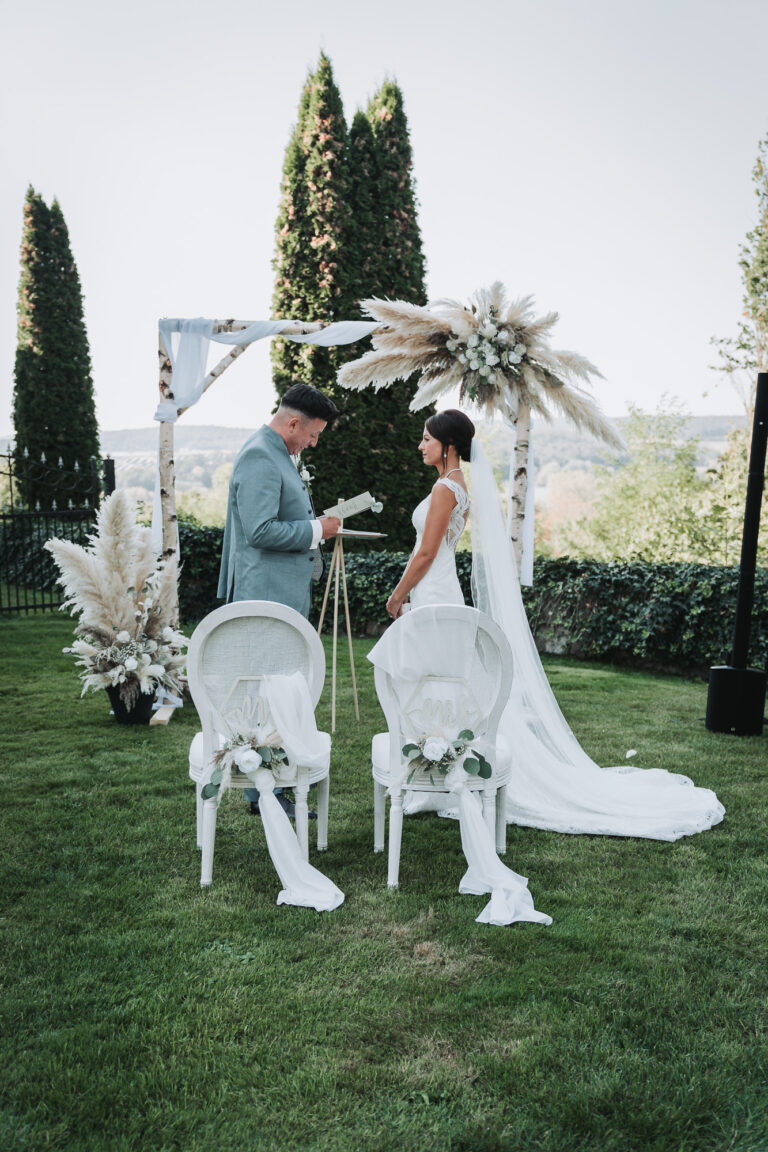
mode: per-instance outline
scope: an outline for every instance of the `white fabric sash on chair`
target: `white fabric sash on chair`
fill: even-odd
[[[283,886],[276,903],[308,907],[323,911],[335,909],[343,903],[344,895],[324,874],[304,860],[294,828],[273,793],[275,782],[272,772],[262,767],[246,774],[259,791],[259,807],[270,856]],[[300,672],[289,675],[269,675],[262,678],[262,692],[272,719],[292,766],[316,767],[327,761],[330,750],[330,736],[317,730],[307,682]]]
[[[457,765],[446,775],[446,788],[457,798],[462,848],[469,867],[459,885],[459,893],[480,895],[490,892],[492,898],[477,918],[477,922],[499,926],[521,921],[527,921],[549,925],[553,922],[550,916],[535,909],[527,878],[516,873],[503,864],[496,853],[493,836],[484,819],[478,798],[465,787],[468,776],[462,765]]]

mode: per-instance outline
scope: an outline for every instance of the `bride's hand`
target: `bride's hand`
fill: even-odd
[[[389,598],[386,604],[386,610],[393,619],[397,619],[402,613],[402,607],[403,601],[393,593]]]

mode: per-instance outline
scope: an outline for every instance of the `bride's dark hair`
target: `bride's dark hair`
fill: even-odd
[[[471,452],[471,442],[475,432],[475,425],[461,410],[449,409],[430,416],[425,422],[425,426],[430,435],[442,443],[446,447],[450,445],[454,445],[461,460],[469,461]]]

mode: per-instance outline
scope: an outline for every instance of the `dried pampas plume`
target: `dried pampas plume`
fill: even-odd
[[[418,373],[421,379],[409,407],[414,412],[458,386],[461,401],[486,410],[490,416],[497,411],[514,420],[521,405],[549,420],[554,409],[587,432],[618,449],[625,447],[619,433],[579,384],[601,375],[595,366],[578,353],[551,349],[548,338],[559,314],[552,312],[536,319],[531,296],[509,301],[501,282],[476,292],[466,304],[443,298],[423,308],[406,302],[370,299],[361,302],[366,313],[384,326],[372,335],[373,349],[340,369],[337,379],[343,387],[358,391],[370,386],[377,390]]]

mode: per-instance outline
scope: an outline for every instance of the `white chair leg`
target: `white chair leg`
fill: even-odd
[[[203,785],[202,781],[195,781],[196,801],[196,826],[197,848],[201,850],[202,846],[203,814],[203,802],[201,794]]]
[[[491,836],[495,837],[496,827],[496,791],[495,787],[491,788],[486,787],[483,791],[482,797],[483,815]]]
[[[385,811],[386,789],[384,785],[374,779],[374,852],[384,852],[385,828]]]
[[[388,877],[388,888],[395,888],[399,887],[399,865],[402,835],[403,813],[403,791],[398,788],[392,796],[390,808],[389,838]]]
[[[499,855],[506,855],[506,811],[507,789],[505,784],[499,788],[496,794],[496,850]]]
[[[294,785],[295,809],[295,830],[303,858],[307,861],[309,857],[308,836],[308,784],[304,783]]]
[[[319,851],[327,850],[328,840],[329,791],[329,777],[327,776],[317,782],[317,847]]]
[[[218,804],[218,796],[203,801],[202,826],[202,845],[201,878],[200,882],[201,887],[208,886],[212,883],[212,872]]]

